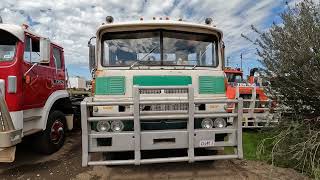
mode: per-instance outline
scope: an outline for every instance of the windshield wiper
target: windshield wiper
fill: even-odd
[[[209,48],[211,46],[207,46],[204,52],[200,54],[200,56],[199,60],[201,61],[202,58]],[[193,67],[194,70],[198,65],[199,64],[195,64]]]
[[[155,46],[152,50],[148,52],[145,56],[140,59],[139,59],[130,66],[130,70],[131,69],[137,64],[141,62],[143,62],[143,60],[155,50],[160,46]]]

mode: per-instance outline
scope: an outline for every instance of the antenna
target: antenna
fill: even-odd
[[[229,55],[227,58],[227,65],[229,68],[230,57]]]
[[[243,55],[242,52],[240,56],[241,62],[241,71],[242,69],[242,65]]]

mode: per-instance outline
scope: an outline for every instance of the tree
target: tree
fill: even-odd
[[[311,0],[304,0],[296,5],[294,8],[289,7],[281,14],[282,24],[275,24],[266,32],[261,32],[254,27],[253,30],[259,34],[259,38],[253,41],[257,46],[257,53],[265,70],[266,78],[270,83],[269,91],[272,96],[277,98],[279,103],[284,107],[284,111],[291,110],[281,120],[279,127],[275,129],[276,135],[263,141],[261,147],[269,147],[272,153],[272,162],[282,165],[292,166],[320,178],[320,104],[320,4],[312,2]]]
[[[280,15],[284,23],[278,25],[274,24],[272,28],[267,33],[260,33],[254,28],[260,35],[260,37],[255,43],[259,46],[258,51],[262,63],[265,68],[268,80],[271,82],[271,87],[273,94],[279,95],[281,102],[292,109],[297,114],[316,117],[320,116],[320,6],[310,1],[306,0],[298,4],[297,4],[295,8],[290,8]]]

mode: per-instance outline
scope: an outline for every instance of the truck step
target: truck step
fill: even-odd
[[[14,146],[12,147],[0,149],[0,162],[13,162],[15,160],[15,156],[16,146]]]

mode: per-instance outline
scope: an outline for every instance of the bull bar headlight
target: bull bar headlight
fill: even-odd
[[[213,122],[210,118],[207,118],[203,119],[201,123],[201,127],[205,129],[209,129],[213,127],[214,123]]]
[[[124,128],[124,123],[122,121],[118,120],[116,121],[112,121],[111,126],[111,130],[114,132],[121,132]]]
[[[96,127],[97,131],[101,132],[105,132],[109,131],[110,127],[110,125],[108,121],[100,121],[98,122]]]
[[[225,119],[221,118],[216,118],[213,123],[213,126],[216,128],[222,128],[226,127],[227,124],[226,123]]]

